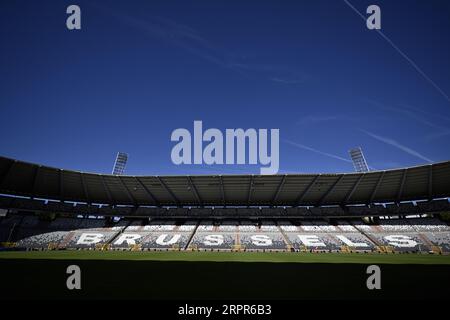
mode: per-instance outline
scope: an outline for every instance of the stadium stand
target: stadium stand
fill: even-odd
[[[95,219],[58,217],[51,221],[42,220],[37,216],[25,216],[18,214],[10,214],[0,219],[1,242],[15,242],[18,248],[31,249],[99,249],[142,250],[221,250],[308,251],[364,251],[389,250],[393,252],[432,252],[434,247],[438,247],[442,253],[448,253],[450,248],[450,226],[437,218],[390,218],[368,223],[360,219],[336,220],[333,224],[321,219],[284,220],[275,221],[262,219],[248,220],[204,220],[200,222],[191,219],[182,221],[170,220],[153,220],[129,218],[107,226],[106,219]]]
[[[226,222],[222,225],[216,225],[211,221],[201,221],[197,228],[195,233],[192,238],[189,248],[191,250],[221,250],[230,251],[234,249],[238,243],[237,238],[238,222],[231,220]]]
[[[240,249],[251,250],[264,250],[273,251],[286,250],[289,245],[286,241],[275,222],[271,221],[263,220],[257,225],[250,225],[251,221],[246,225],[239,226],[239,244],[242,248]],[[248,228],[253,227],[255,228]]]

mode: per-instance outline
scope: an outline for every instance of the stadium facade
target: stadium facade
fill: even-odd
[[[443,213],[450,213],[450,161],[402,169],[342,174],[293,174],[266,176],[262,175],[150,176],[121,176],[85,173],[42,166],[2,157],[0,161],[0,208],[4,210],[0,222],[0,240],[4,247],[19,249],[89,249],[112,250],[179,250],[300,251],[429,252],[445,254],[450,252],[450,227],[441,218]]]

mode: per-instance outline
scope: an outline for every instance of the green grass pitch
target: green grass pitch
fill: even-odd
[[[202,252],[154,251],[143,252],[121,251],[31,251],[29,252],[0,252],[0,259],[39,259],[46,260],[50,259],[65,260],[118,260],[141,261],[190,261],[221,262],[266,262],[281,263],[285,262],[292,263],[346,263],[369,264],[439,264],[450,265],[450,255],[414,254],[379,254],[357,253],[301,253],[279,252]]]
[[[450,255],[417,254],[339,253],[252,252],[128,251],[78,251],[64,250],[58,251],[0,252],[0,274],[4,275],[0,297],[11,299],[165,299],[173,300],[202,299],[344,299],[414,298],[447,297],[450,284]],[[74,292],[66,288],[67,267],[74,264],[82,269],[82,290]],[[382,290],[368,290],[366,286],[368,265],[379,265],[382,271]]]

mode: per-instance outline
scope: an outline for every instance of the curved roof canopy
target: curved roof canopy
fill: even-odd
[[[450,196],[450,161],[408,168],[362,173],[330,174],[245,175],[152,176],[120,176],[86,173],[49,167],[7,158],[0,156],[0,193],[18,196],[66,201],[116,205],[186,206],[306,206],[364,204],[384,202],[398,202],[412,200],[428,200]]]

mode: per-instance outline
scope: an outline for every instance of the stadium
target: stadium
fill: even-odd
[[[100,260],[196,261],[205,265],[211,261],[293,262],[334,263],[447,264],[450,251],[450,228],[446,221],[450,207],[448,200],[450,192],[450,161],[396,170],[341,174],[293,174],[266,176],[254,175],[182,176],[134,176],[93,174],[53,168],[2,157],[0,161],[2,217],[0,221],[2,250],[0,257],[8,259],[42,259],[71,260],[75,259]]]
[[[450,205],[447,199],[450,193],[450,162],[388,171],[330,175],[286,175],[264,176],[251,175],[207,176],[142,176],[99,175],[52,168],[1,157],[0,167],[2,175],[0,207],[7,211],[1,221],[1,239],[5,246],[28,250],[122,250],[145,251],[153,250],[228,251],[293,251],[350,252],[354,251],[377,252],[405,252],[446,254],[450,252],[450,229],[440,215],[450,211]]]
[[[447,146],[450,133],[450,78],[443,70],[450,70],[449,18],[450,2],[437,1],[431,5],[422,1],[397,2],[337,1],[155,1],[81,0],[75,2],[47,0],[23,2],[3,1],[0,5],[0,33],[6,44],[1,52],[0,143],[0,300],[29,299],[123,299],[177,300],[187,315],[189,300],[261,300],[413,298],[447,299],[450,281],[450,150]],[[354,310],[344,305],[338,307],[350,313]]]

